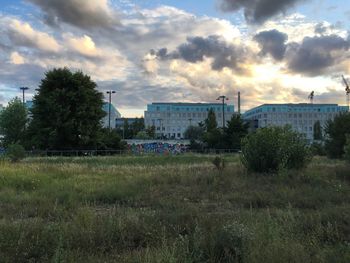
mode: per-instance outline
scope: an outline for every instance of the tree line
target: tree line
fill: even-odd
[[[143,118],[137,119],[131,124],[126,119],[122,128],[114,129],[103,128],[101,120],[106,114],[103,110],[103,94],[97,90],[97,84],[88,76],[79,71],[73,72],[66,68],[59,68],[47,72],[41,82],[36,94],[33,99],[33,105],[29,111],[18,98],[11,100],[8,105],[0,114],[0,134],[4,136],[2,142],[4,147],[14,144],[18,144],[29,150],[90,150],[123,149],[126,143],[121,139],[155,139],[155,127],[145,127]],[[252,133],[248,132],[249,124],[244,121],[239,114],[234,114],[226,124],[224,128],[218,127],[214,111],[210,109],[207,118],[196,126],[189,126],[185,133],[185,138],[190,140],[190,147],[195,150],[207,148],[216,149],[234,149],[239,151],[249,144],[247,140],[255,140],[254,136],[262,136],[267,133],[266,141],[271,140],[271,143],[276,143],[269,134],[281,135],[291,133],[290,129],[275,130],[271,129],[263,134],[256,131]],[[333,120],[329,120],[325,128],[321,127],[320,122],[314,123],[314,142],[311,146],[304,144],[315,154],[326,154],[332,158],[341,158],[345,156],[350,156],[350,113],[344,113],[336,116]],[[289,135],[291,142],[304,139],[298,135]],[[256,149],[261,149],[260,145],[255,145]]]

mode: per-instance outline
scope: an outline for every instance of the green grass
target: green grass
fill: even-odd
[[[29,158],[18,164],[1,161],[0,166],[0,262],[195,262],[350,262],[350,166],[342,161],[335,162],[324,158],[317,158],[303,171],[285,171],[273,176],[246,173],[236,155],[225,155],[226,167],[223,171],[216,170],[211,162],[215,156],[203,155],[168,156],[167,157],[151,156],[88,157],[84,158]]]

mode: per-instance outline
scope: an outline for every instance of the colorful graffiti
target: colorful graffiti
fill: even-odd
[[[189,147],[183,144],[174,144],[163,142],[146,142],[144,143],[138,144],[132,143],[134,144],[128,144],[128,150],[133,154],[153,153],[163,155],[175,155],[183,153],[187,151],[188,148]]]

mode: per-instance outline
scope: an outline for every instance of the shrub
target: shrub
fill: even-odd
[[[215,257],[218,262],[243,262],[244,253],[245,249],[246,242],[251,238],[251,233],[247,230],[245,226],[239,223],[233,223],[225,226],[217,232],[214,238],[214,253]]]
[[[346,145],[344,147],[344,152],[345,152],[344,156],[347,161],[350,162],[350,134],[347,134],[347,138]]]
[[[279,127],[270,127],[259,129],[242,140],[242,163],[248,170],[261,173],[274,172],[283,169],[299,169],[305,167],[309,160],[309,153],[306,141],[301,134],[293,131],[288,127],[281,128]]]
[[[326,154],[326,150],[323,144],[318,142],[314,142],[310,147],[310,152],[311,150],[312,155],[317,156],[315,155],[320,156],[325,156]]]
[[[326,144],[325,144],[328,156],[331,158],[342,158],[344,154],[344,147],[346,143],[346,134],[349,133],[350,127],[350,113],[343,113],[339,115],[338,115],[332,120],[328,121],[325,129],[326,135]]]
[[[217,169],[221,171],[224,170],[225,166],[225,162],[224,158],[218,156],[214,158],[212,162]]]
[[[6,153],[7,157],[13,162],[17,162],[25,158],[26,155],[24,147],[19,144],[12,144],[8,146]]]

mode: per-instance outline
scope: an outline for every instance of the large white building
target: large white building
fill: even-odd
[[[265,104],[249,110],[243,114],[243,118],[254,124],[254,128],[258,128],[270,126],[284,126],[288,125],[292,127],[292,129],[301,133],[305,134],[307,140],[312,141],[313,139],[314,125],[318,120],[323,128],[324,128],[328,120],[332,119],[337,115],[343,112],[346,112],[350,109],[346,106],[339,106],[336,104],[310,104],[303,103],[299,104]]]
[[[225,123],[230,120],[234,112],[234,106],[225,104],[224,103],[224,108],[221,103],[153,103],[148,105],[144,115],[145,123],[146,128],[154,126],[158,137],[164,137],[170,139],[184,139],[184,133],[189,126],[197,126],[207,118],[209,109],[213,109],[215,113],[218,124],[218,127],[222,127],[222,118],[224,112]]]

